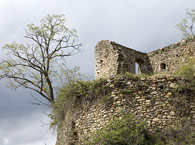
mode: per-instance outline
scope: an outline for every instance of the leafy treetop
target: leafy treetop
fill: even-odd
[[[195,9],[191,9],[190,11],[190,9],[186,9],[186,13],[187,17],[182,20],[181,22],[176,25],[176,28],[182,31],[183,32],[183,36],[184,38],[188,38],[195,37],[195,31],[194,27],[195,17]]]
[[[32,90],[38,93],[42,97],[49,101],[50,103],[55,101],[55,91],[54,86],[58,84],[59,76],[61,71],[66,69],[62,67],[65,57],[71,56],[79,52],[82,45],[77,38],[76,30],[72,29],[72,30],[68,29],[65,25],[65,20],[64,15],[48,15],[40,20],[40,25],[31,24],[27,25],[26,33],[25,37],[33,42],[32,44],[19,44],[15,42],[11,44],[6,44],[3,49],[6,50],[7,54],[6,58],[0,62],[0,78],[8,78],[10,81],[10,87],[16,88],[23,87]]]

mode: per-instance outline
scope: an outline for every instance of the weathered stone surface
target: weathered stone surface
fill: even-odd
[[[188,94],[176,94],[173,90],[170,84],[172,83],[176,84],[183,83],[184,79],[176,79],[175,77],[171,79],[164,77],[165,80],[163,82],[159,81],[155,82],[156,79],[145,78],[145,80],[135,80],[131,82],[133,86],[129,86],[127,82],[131,81],[127,79],[124,87],[128,90],[133,90],[127,94],[122,94],[120,93],[123,88],[112,88],[109,98],[114,101],[109,102],[97,103],[101,101],[94,101],[85,109],[81,107],[80,110],[76,110],[79,112],[75,118],[75,128],[71,128],[77,136],[77,144],[83,144],[83,141],[87,140],[92,133],[104,127],[114,117],[121,118],[123,114],[133,114],[140,120],[146,121],[148,129],[152,131],[156,126],[162,130],[166,128],[171,126],[175,127],[179,126],[183,126],[184,121],[189,120],[195,117],[195,99],[192,95]],[[63,130],[58,133],[58,140],[57,145],[65,145],[59,141],[62,140],[67,136],[69,136],[67,128],[64,127]],[[154,92],[153,87],[149,87],[147,92],[141,90],[138,95],[138,90],[144,86],[153,86],[154,83],[158,91]],[[176,97],[180,98],[183,97],[182,101],[175,99]],[[120,80],[116,80],[116,78],[112,79],[120,83]],[[163,85],[165,89],[159,89]],[[177,102],[179,102],[180,107],[177,106]],[[133,84],[141,84],[138,86]],[[63,124],[71,124],[67,122]],[[168,96],[167,98],[163,96]],[[84,104],[86,102],[81,102]]]
[[[172,110],[170,113],[171,116],[174,116],[175,114],[174,110],[173,112]]]
[[[177,84],[173,83],[171,83],[170,86],[172,88],[176,88],[177,86]]]
[[[186,61],[184,56],[189,52],[190,52],[192,57],[195,57],[195,39],[189,39],[184,42],[182,42],[182,41],[175,44],[172,44],[169,46],[147,53],[140,52],[126,47],[111,41],[105,40],[101,41],[96,45],[95,50],[95,77],[96,79],[101,78],[108,78],[117,74],[128,72],[135,74],[135,66],[136,62],[139,66],[138,69],[138,73],[147,73],[145,74],[160,73],[171,74],[178,70],[178,65],[180,62],[184,62]],[[163,75],[156,80],[154,81],[161,81],[161,82],[165,81]],[[175,86],[174,84],[170,84],[173,89]],[[176,78],[170,77],[169,80],[172,80]]]
[[[154,122],[158,122],[160,120],[158,118],[154,118],[153,121]]]
[[[149,59],[147,53],[140,52],[126,47],[116,43],[107,40],[103,40],[98,43],[95,48],[95,77],[96,79],[101,78],[108,78],[117,74],[119,74],[127,72],[135,73],[135,63],[138,63],[139,65],[139,69],[138,69],[140,73],[144,73],[148,74],[148,73],[152,72],[152,70],[150,66]]]
[[[195,57],[195,39],[188,39],[148,53],[145,53],[137,51],[107,40],[101,41],[95,46],[95,79],[102,78],[108,78],[107,82],[112,91],[108,98],[113,100],[102,104],[101,101],[81,102],[80,110],[75,110],[75,112],[69,112],[69,114],[75,114],[75,116],[65,116],[62,128],[58,133],[58,137],[56,145],[65,145],[79,144],[83,145],[92,133],[104,127],[114,117],[120,118],[125,114],[134,114],[137,119],[146,121],[148,129],[152,131],[157,127],[162,130],[167,127],[171,127],[188,125],[195,131],[195,127],[192,124],[193,118],[195,121],[195,99],[193,95],[188,93],[184,94],[175,94],[174,90],[180,82],[184,84],[188,81],[178,78],[166,74],[172,74],[178,70],[178,63],[186,61],[185,55],[190,52],[191,57]],[[127,80],[125,79],[117,80],[118,83],[112,83],[116,80],[113,77],[118,74],[123,74],[127,72],[136,73],[136,68],[135,70],[136,62],[139,66],[138,69],[138,73],[143,73],[147,74],[160,73],[165,75],[163,75],[151,78],[131,79]],[[129,94],[120,92],[124,89],[129,90]],[[182,98],[182,100],[177,100],[178,98]],[[89,104],[88,107],[83,104]]]

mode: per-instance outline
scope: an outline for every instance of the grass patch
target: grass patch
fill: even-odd
[[[124,75],[125,77],[130,78],[136,78],[135,74],[129,73],[131,72],[126,72]]]
[[[119,92],[119,94],[124,94],[128,95],[132,93],[132,90],[124,88],[125,89],[120,89]]]
[[[146,78],[150,76],[150,75],[142,73],[137,74],[133,74],[129,72],[126,72],[123,76],[128,78],[132,78],[138,80],[140,78]]]

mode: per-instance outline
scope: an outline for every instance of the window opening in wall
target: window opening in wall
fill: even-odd
[[[141,65],[142,65],[144,61],[142,59],[136,58],[135,61],[135,74],[139,74],[142,73],[141,70]]]
[[[161,63],[160,66],[160,70],[166,70],[166,64],[165,63]]]
[[[139,64],[137,63],[135,63],[135,74],[139,74]]]

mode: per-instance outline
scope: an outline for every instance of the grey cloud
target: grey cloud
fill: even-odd
[[[37,111],[41,111],[48,110],[48,108],[43,106],[33,105],[29,102],[36,102],[31,95],[30,91],[24,89],[14,90],[5,87],[6,82],[1,80],[0,85],[0,120],[3,118],[13,119],[16,117],[21,117],[33,112]],[[35,96],[38,98],[41,96],[36,96],[38,94],[33,94],[33,96]]]
[[[114,1],[112,0],[98,0],[94,1],[90,0],[32,0],[0,0],[0,59],[5,56],[1,49],[6,43],[10,43],[16,41],[19,43],[24,43],[29,42],[24,37],[24,28],[31,22],[36,23],[47,14],[65,14],[67,21],[67,27],[74,28],[78,31],[79,39],[84,43],[83,52],[67,59],[67,64],[69,67],[80,66],[82,72],[90,75],[94,75],[94,47],[101,39],[107,39],[141,51],[148,52],[181,40],[181,33],[175,27],[176,24],[180,22],[183,17],[185,17],[185,8],[194,8],[195,4],[194,0],[135,0]],[[5,145],[9,142],[10,136],[14,136],[18,130],[20,135],[16,136],[20,139],[22,138],[22,134],[25,134],[23,130],[28,129],[29,140],[27,136],[23,142],[14,138],[14,145],[43,145],[42,141],[46,140],[42,135],[38,134],[40,137],[36,136],[40,126],[34,122],[40,121],[42,111],[47,109],[42,107],[34,106],[28,103],[29,102],[33,101],[29,91],[21,89],[16,92],[12,90],[5,88],[5,82],[1,80],[0,81],[0,144]],[[47,130],[46,128],[40,130],[40,134],[44,134],[43,130]],[[37,116],[30,115],[34,113],[39,115]],[[29,124],[33,126],[34,130],[33,130]],[[11,143],[7,145],[12,145]]]
[[[29,144],[34,145],[39,145],[36,143],[40,143],[38,144],[43,145],[45,141],[48,145],[54,144],[55,140],[56,140],[56,136],[52,131],[48,129],[48,126],[44,126],[42,122],[39,120],[41,120],[46,123],[50,122],[46,115],[45,117],[44,115],[39,112],[34,112],[33,114],[29,114],[24,117],[24,116],[19,118],[15,118],[11,120],[0,120],[0,129],[1,127],[0,136],[0,144],[3,145],[25,145]]]

